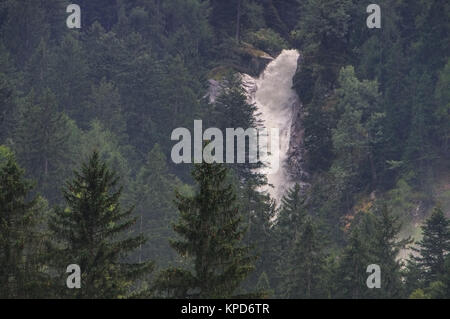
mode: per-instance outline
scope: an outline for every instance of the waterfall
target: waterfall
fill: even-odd
[[[297,67],[297,63],[299,56],[299,52],[295,50],[283,50],[279,56],[268,64],[266,68],[259,78],[254,78],[246,74],[243,75],[243,85],[246,90],[248,98],[250,103],[254,103],[257,108],[257,116],[266,129],[278,128],[280,137],[279,144],[279,158],[280,168],[275,173],[267,173],[267,169],[262,168],[262,173],[267,175],[268,183],[274,187],[265,188],[278,203],[286,190],[294,185],[287,163],[290,148],[291,130],[295,105],[299,105],[299,99],[297,94],[292,88],[293,80]],[[261,160],[269,166],[272,164],[263,158]]]

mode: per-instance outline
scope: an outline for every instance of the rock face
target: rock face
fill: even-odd
[[[292,122],[291,127],[291,133],[288,153],[287,160],[287,165],[289,168],[289,172],[293,180],[302,182],[299,184],[302,185],[307,186],[307,182],[309,178],[309,174],[305,169],[305,156],[306,150],[304,144],[304,129],[302,125],[304,116],[302,103],[298,100],[294,107]]]
[[[208,81],[209,85],[207,94],[205,96],[211,104],[215,102],[217,98],[220,94],[222,89],[222,85],[220,81],[213,79],[209,79]]]
[[[234,50],[240,58],[240,69],[238,66],[237,68],[239,72],[248,74],[254,77],[258,77],[265,69],[270,62],[275,59],[267,53],[263,51],[256,49],[253,47],[244,43],[242,45]]]

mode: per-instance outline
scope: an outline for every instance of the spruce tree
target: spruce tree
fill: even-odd
[[[405,248],[407,244],[412,243],[409,238],[401,240],[398,239],[398,235],[401,227],[397,217],[392,215],[387,206],[383,205],[375,219],[375,231],[372,245],[373,263],[377,264],[381,267],[382,277],[383,279],[381,289],[374,290],[379,297],[386,298],[398,298],[402,296],[402,282],[400,270],[401,269],[401,265],[397,258],[401,248]]]
[[[76,155],[76,143],[75,138],[78,131],[75,123],[63,113],[59,112],[55,95],[49,90],[44,90],[42,95],[37,95],[33,89],[26,97],[19,102],[19,122],[15,130],[13,139],[14,149],[17,153],[19,161],[23,164],[26,169],[38,183],[40,191],[51,201],[59,199],[59,195],[53,185],[63,182],[64,178],[68,177],[75,161]]]
[[[367,267],[370,263],[369,258],[368,244],[362,234],[358,226],[354,226],[350,234],[349,241],[342,254],[336,280],[338,284],[338,297],[345,298],[360,299],[365,297],[368,290],[366,283],[367,275],[366,271]]]
[[[0,146],[0,298],[29,298],[45,296],[44,284],[45,276],[40,270],[40,263],[43,234],[39,234],[38,231],[45,203],[40,197],[28,198],[33,184],[24,178],[24,170],[19,167],[12,153],[6,147]]]
[[[425,286],[424,281],[420,267],[414,257],[414,255],[410,254],[402,273],[404,280],[404,290],[405,296],[411,297],[411,296],[415,291],[417,295],[418,291]]]
[[[276,280],[281,288],[280,294],[285,295],[285,288],[283,283],[290,275],[292,265],[289,262],[291,252],[294,247],[299,235],[303,228],[305,220],[306,214],[304,202],[304,198],[302,197],[300,185],[296,184],[295,186],[288,190],[282,199],[273,233],[275,238],[271,238],[272,243],[272,248],[274,248],[276,257]]]
[[[438,104],[438,106],[435,112],[435,120],[438,124],[436,126],[437,132],[437,136],[440,141],[440,145],[443,152],[449,155],[450,149],[450,92],[449,88],[450,86],[450,58],[449,58],[444,68],[440,73],[439,80],[436,86],[435,92],[435,96]]]
[[[184,196],[178,193],[176,203],[180,214],[180,218],[174,229],[182,239],[172,241],[171,245],[179,254],[192,260],[192,270],[169,269],[161,274],[160,281],[160,290],[164,290],[171,296],[182,297],[201,298],[227,298],[235,296],[241,283],[253,269],[254,257],[250,256],[248,247],[241,243],[245,232],[241,224],[241,216],[236,201],[236,195],[231,184],[226,182],[227,170],[222,164],[204,163],[196,164],[192,174],[198,185],[198,190],[193,197]]]
[[[306,216],[304,197],[302,196],[300,184],[296,183],[295,186],[288,190],[286,194],[283,197],[281,203],[281,207],[277,221],[277,225],[278,233],[284,238],[294,238],[295,233],[303,226],[304,220]],[[281,248],[282,250],[288,247],[283,243]]]
[[[126,236],[126,231],[132,227],[137,219],[131,217],[132,209],[122,210],[120,202],[122,188],[117,187],[118,179],[100,158],[98,152],[93,152],[88,161],[83,163],[80,171],[76,171],[74,179],[68,182],[63,192],[67,208],[56,208],[55,212],[50,221],[50,227],[54,238],[61,243],[54,250],[55,265],[58,272],[64,274],[67,266],[71,264],[79,264],[81,271],[81,289],[75,289],[72,296],[79,298],[120,298],[127,297],[134,284],[152,269],[153,265],[149,262],[134,264],[123,262],[128,254],[143,244],[145,240],[142,235],[134,237]],[[62,293],[69,293],[65,287],[61,286]]]
[[[12,58],[3,44],[0,43],[0,144],[4,143],[5,139],[10,136],[15,123],[14,118],[16,106],[15,101],[17,95],[18,77],[18,73],[15,69]]]
[[[322,240],[311,218],[307,218],[304,225],[298,234],[290,251],[287,264],[288,269],[284,278],[283,290],[286,298],[304,299],[317,298],[324,297],[324,282],[323,274],[326,257],[323,250]]]
[[[132,193],[133,199],[136,203],[136,213],[140,216],[139,225],[135,225],[141,232],[151,234],[147,243],[140,248],[138,259],[149,257],[150,259],[157,260],[160,267],[165,267],[175,260],[176,253],[170,248],[169,239],[175,235],[170,223],[176,221],[177,215],[174,200],[174,190],[177,186],[181,186],[181,182],[169,172],[167,165],[167,160],[159,145],[157,143],[149,153],[145,163],[138,172],[135,181],[132,186]]]
[[[434,209],[432,214],[422,227],[423,239],[418,243],[418,247],[415,249],[421,256],[414,257],[423,272],[424,277],[427,283],[430,283],[439,279],[445,272],[445,260],[450,251],[450,223],[441,209],[438,207]]]
[[[62,39],[61,43],[56,49],[56,54],[50,64],[51,76],[51,82],[53,91],[59,93],[56,97],[59,105],[61,109],[78,123],[83,120],[83,116],[86,111],[86,98],[89,93],[88,66],[81,43],[73,33],[69,33]]]
[[[212,116],[216,126],[224,132],[229,128],[241,128],[245,130],[249,128],[258,128],[261,124],[260,120],[256,119],[257,106],[249,103],[240,78],[235,75],[228,75],[224,81],[223,90],[214,103]],[[261,162],[253,163],[249,162],[249,150],[245,147],[245,163],[239,163],[235,157],[234,163],[238,163],[232,167],[241,181],[254,184],[253,186],[261,186],[266,184],[264,177],[256,170],[263,165]],[[237,143],[235,143],[234,154],[238,155]]]

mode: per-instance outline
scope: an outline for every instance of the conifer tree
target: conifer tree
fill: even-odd
[[[304,225],[301,229],[296,238],[290,251],[288,259],[287,272],[284,278],[283,290],[286,298],[302,299],[319,298],[324,297],[323,293],[325,287],[322,273],[324,269],[326,256],[323,251],[322,241],[314,224],[310,218],[307,218]]]
[[[423,273],[426,283],[430,283],[439,279],[445,272],[445,260],[450,251],[450,223],[440,208],[436,207],[430,217],[422,227],[423,238],[418,244],[416,251],[421,255],[415,258]]]
[[[439,80],[436,86],[435,93],[436,101],[437,99],[438,106],[435,112],[435,119],[438,124],[436,127],[437,131],[437,135],[441,143],[441,147],[443,151],[449,153],[450,147],[450,89],[449,91],[450,83],[450,57],[448,61],[443,69],[440,73]]]
[[[51,64],[51,72],[52,88],[54,92],[58,92],[57,99],[59,105],[62,110],[72,118],[78,122],[83,119],[83,113],[86,112],[86,98],[89,93],[89,83],[87,78],[88,72],[88,68],[81,42],[72,33],[68,33],[62,40],[60,46],[56,47],[57,52]]]
[[[411,298],[411,294],[412,294],[417,291],[425,286],[424,281],[421,270],[417,262],[414,258],[414,255],[410,254],[406,263],[405,267],[402,272],[404,280],[404,290],[405,296]]]
[[[216,126],[225,132],[227,128],[241,128],[245,130],[249,128],[258,128],[261,123],[255,118],[256,110],[256,106],[248,103],[247,98],[240,79],[234,75],[228,75],[225,81],[226,85],[224,85],[222,93],[217,98],[214,104],[213,112],[212,116]],[[233,161],[238,165],[232,165],[241,181],[254,183],[254,186],[260,186],[266,183],[263,177],[254,170],[262,166],[261,162],[251,163],[248,159],[249,153],[246,147],[245,163],[238,163],[236,159]],[[234,154],[237,154],[237,142],[235,144]]]
[[[123,107],[121,104],[121,98],[116,85],[112,82],[107,81],[104,77],[100,82],[98,86],[92,86],[88,104],[88,111],[84,119],[84,124],[90,124],[92,118],[98,119],[103,124],[104,128],[112,132],[119,136],[125,141],[126,121],[123,112]]]
[[[277,227],[280,234],[284,237],[288,237],[293,238],[293,236],[303,225],[306,214],[304,200],[302,196],[300,184],[296,183],[293,188],[289,189],[282,199],[281,208],[279,215],[277,219]],[[283,245],[282,249],[287,247]]]
[[[175,259],[175,252],[169,247],[169,238],[173,237],[174,232],[170,224],[175,221],[177,216],[174,201],[174,190],[176,186],[181,186],[181,182],[176,177],[169,173],[166,158],[162,152],[160,147],[157,143],[149,153],[145,163],[138,172],[136,179],[132,186],[132,191],[133,199],[136,203],[136,213],[140,215],[139,225],[135,225],[141,232],[150,234],[148,242],[139,250],[139,259],[147,257],[154,260],[158,260],[158,265],[163,268]]]
[[[29,198],[29,194],[32,189],[32,183],[24,178],[24,170],[19,167],[12,153],[6,147],[0,146],[0,298],[29,298],[45,296],[44,284],[45,276],[40,270],[40,257],[43,236],[37,230],[43,214],[44,202],[40,197]]]
[[[177,204],[180,214],[180,218],[174,229],[183,239],[171,241],[172,247],[182,256],[192,259],[192,270],[169,269],[161,274],[159,290],[169,291],[169,295],[180,297],[185,293],[185,297],[212,298],[229,298],[236,294],[241,283],[252,270],[254,258],[249,255],[249,247],[242,245],[244,230],[241,226],[241,217],[236,202],[236,195],[231,184],[226,182],[227,170],[223,165],[215,163],[204,163],[195,165],[192,175],[198,185],[198,190],[192,198],[177,193]]]
[[[287,277],[290,276],[289,269],[293,265],[289,264],[289,259],[291,255],[291,250],[294,248],[296,240],[303,228],[306,216],[306,213],[304,205],[304,198],[302,197],[300,185],[296,184],[293,188],[289,189],[282,199],[281,204],[274,229],[274,238],[271,239],[273,243],[272,248],[274,248],[276,257],[277,278],[275,279],[282,290],[284,290],[283,281],[287,281]],[[280,294],[285,294],[281,290]]]
[[[360,299],[365,297],[368,290],[366,284],[367,275],[366,270],[369,264],[369,258],[368,243],[364,241],[364,239],[358,226],[354,226],[350,234],[349,241],[342,255],[336,280],[338,283],[338,293],[339,297],[344,298]]]
[[[80,171],[75,172],[75,178],[68,182],[63,192],[67,208],[56,208],[55,212],[50,221],[50,228],[55,239],[61,242],[54,250],[54,259],[57,271],[64,274],[66,267],[71,264],[79,264],[81,271],[81,289],[75,289],[74,296],[78,298],[122,298],[128,296],[136,281],[151,271],[153,264],[149,262],[134,264],[123,262],[128,254],[143,244],[145,240],[142,235],[134,237],[126,236],[125,232],[134,224],[136,219],[131,217],[132,209],[122,210],[120,203],[120,199],[122,188],[117,187],[118,179],[112,171],[101,161],[97,152],[93,152],[88,161],[83,163]],[[68,290],[61,286],[62,293]]]
[[[371,179],[372,185],[376,185],[377,173],[377,165],[376,154],[374,150],[382,134],[380,126],[380,120],[384,117],[383,113],[377,112],[379,109],[378,99],[379,101],[378,85],[376,81],[359,81],[355,74],[354,68],[350,66],[341,69],[340,74],[338,79],[340,87],[337,91],[339,98],[339,102],[337,105],[337,112],[341,114],[339,121],[337,123],[336,128],[332,130],[332,137],[333,145],[336,157],[331,170],[335,175],[338,188],[346,198],[348,210],[350,204],[347,199],[349,194],[356,191],[351,187],[355,185],[355,177],[358,181],[362,179],[362,172],[371,172]],[[360,167],[364,167],[363,171]]]
[[[65,114],[58,111],[55,95],[49,90],[45,90],[42,95],[37,95],[33,89],[29,95],[22,100],[19,104],[19,124],[16,128],[13,140],[15,152],[17,152],[18,158],[25,168],[39,184],[39,190],[43,192],[50,201],[56,200],[59,197],[53,185],[63,181],[68,175],[74,164],[75,150],[75,143],[74,138],[77,132],[77,128],[74,122],[69,119]]]
[[[14,124],[15,105],[14,101],[17,94],[15,87],[17,86],[17,73],[13,65],[13,62],[6,48],[0,42],[0,144],[4,142],[5,138],[9,137],[9,136],[13,130]]]
[[[401,240],[398,239],[399,232],[401,227],[397,217],[392,215],[387,206],[383,205],[375,219],[375,231],[372,245],[373,263],[380,265],[383,278],[381,289],[377,289],[375,292],[383,298],[398,298],[402,296],[402,285],[400,269],[401,269],[401,265],[397,258],[401,249],[411,242],[409,238]]]

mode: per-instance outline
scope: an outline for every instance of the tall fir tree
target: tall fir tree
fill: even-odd
[[[198,190],[192,198],[177,193],[177,206],[180,213],[180,218],[174,229],[182,239],[172,241],[171,245],[179,254],[192,260],[192,270],[169,269],[161,274],[159,281],[159,288],[172,296],[178,297],[205,298],[228,298],[236,295],[242,282],[253,269],[254,256],[249,255],[249,247],[242,244],[242,240],[245,232],[242,227],[241,216],[237,205],[235,192],[232,185],[226,181],[227,169],[221,164],[203,162],[205,163],[195,165],[192,174],[198,185]]]
[[[338,284],[338,297],[343,298],[359,299],[367,297],[367,293],[368,289],[366,285],[367,274],[366,272],[367,266],[371,264],[369,261],[369,249],[368,244],[361,232],[360,226],[354,225],[349,236],[349,241],[342,254],[340,262],[336,280]]]
[[[0,144],[4,143],[6,138],[10,135],[13,130],[15,122],[14,120],[15,110],[15,101],[17,94],[17,87],[19,83],[18,79],[18,74],[15,68],[11,57],[4,45],[0,43],[0,115]]]
[[[450,151],[450,57],[445,66],[439,75],[439,79],[435,91],[435,97],[438,104],[435,113],[435,120],[437,123],[436,128],[438,140],[440,141],[440,147],[443,153],[448,155]]]
[[[34,298],[46,296],[45,283],[46,277],[42,270],[42,261],[44,232],[39,232],[46,203],[39,197],[30,198],[30,192],[33,188],[32,183],[24,178],[24,170],[19,167],[11,151],[4,146],[0,146],[0,298]]]
[[[398,237],[401,227],[398,217],[393,215],[388,208],[387,205],[383,205],[376,216],[374,225],[375,231],[372,244],[371,244],[374,263],[380,266],[383,278],[381,288],[375,291],[377,295],[382,298],[398,298],[402,297],[403,289],[401,274],[400,270],[402,266],[398,258],[400,250],[405,248],[408,243],[409,245],[412,241],[408,238],[400,240]]]
[[[132,186],[132,196],[135,203],[136,201],[136,213],[139,217],[139,224],[135,226],[140,232],[149,234],[147,243],[140,248],[139,253],[139,261],[143,258],[149,258],[153,260],[158,260],[159,267],[165,267],[174,262],[176,254],[171,248],[169,244],[169,239],[173,237],[174,233],[171,224],[176,221],[177,216],[176,211],[174,191],[176,187],[183,185],[176,177],[169,173],[167,165],[167,160],[161,150],[160,146],[156,144],[149,153],[145,163],[138,172],[136,179]]]
[[[305,210],[305,199],[302,195],[301,187],[297,182],[292,188],[288,190],[281,200],[281,208],[279,214],[277,218],[277,228],[279,232],[287,237],[293,238],[295,236],[292,236],[296,231],[302,227],[307,214]],[[282,249],[288,248],[284,245],[282,245]]]
[[[50,64],[51,76],[51,87],[54,92],[58,92],[57,99],[59,108],[79,123],[83,120],[83,116],[86,111],[86,98],[89,93],[88,65],[85,56],[81,42],[73,33],[68,33],[62,40],[60,44],[56,49],[56,53]]]
[[[126,231],[134,225],[136,219],[131,217],[132,209],[122,210],[120,203],[120,199],[122,188],[117,187],[118,179],[113,172],[101,161],[97,152],[93,152],[88,161],[82,164],[80,171],[75,172],[75,178],[68,182],[63,192],[67,208],[56,208],[49,224],[53,237],[59,241],[53,252],[54,261],[57,272],[64,274],[66,267],[71,264],[78,264],[81,270],[81,288],[77,290],[70,296],[80,298],[123,298],[129,296],[132,289],[136,288],[137,280],[141,279],[152,270],[153,266],[152,262],[145,262],[133,264],[124,262],[125,258],[146,241],[142,235],[134,237],[126,236]],[[58,287],[63,295],[68,290],[62,285]]]
[[[277,268],[275,281],[277,286],[281,287],[281,290],[284,290],[283,280],[288,276],[289,269],[292,265],[289,264],[289,259],[296,240],[300,235],[299,234],[303,228],[307,214],[306,213],[304,198],[303,198],[300,185],[296,184],[283,196],[274,228],[273,232],[275,236],[272,239],[273,244],[271,248],[275,250],[276,260],[276,268]],[[279,294],[284,294],[284,291],[278,291]]]
[[[323,241],[316,227],[310,217],[308,217],[299,231],[293,244],[291,247],[287,262],[287,269],[282,286],[283,293],[285,297],[293,299],[301,299],[322,298],[326,297],[325,283],[323,274],[326,261],[326,256],[324,252]]]
[[[240,78],[236,75],[231,74],[226,77],[224,82],[221,94],[218,96],[213,105],[212,117],[215,125],[224,132],[229,128],[241,128],[245,130],[249,128],[257,128],[262,124],[256,117],[256,106],[249,103]],[[253,186],[260,186],[266,183],[263,176],[255,170],[262,166],[262,162],[252,163],[248,160],[249,156],[249,149],[245,148],[245,163],[239,163],[235,157],[233,168],[236,172],[241,182],[256,184]],[[238,146],[236,142],[233,150],[236,158]]]
[[[74,122],[63,113],[59,112],[55,96],[50,90],[45,90],[42,95],[37,95],[33,89],[30,94],[19,102],[19,122],[15,130],[12,142],[19,159],[26,169],[38,183],[39,189],[51,202],[59,199],[59,195],[54,185],[58,183],[62,183],[64,179],[68,177],[70,171],[74,164],[74,160],[76,152],[76,144],[75,140],[78,130]]]
[[[414,257],[423,273],[423,275],[427,284],[440,279],[445,273],[445,260],[450,251],[450,222],[439,207],[436,207],[431,215],[422,227],[423,239],[418,243],[418,247],[415,249],[421,256]]]

